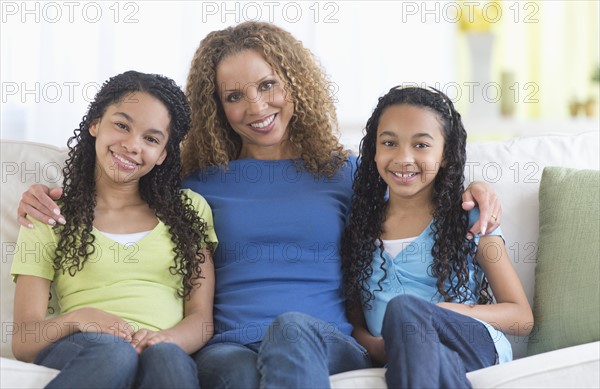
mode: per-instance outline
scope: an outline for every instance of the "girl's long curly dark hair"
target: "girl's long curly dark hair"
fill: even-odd
[[[166,147],[167,156],[161,165],[157,165],[148,173],[141,178],[139,183],[141,196],[156,213],[157,217],[168,227],[174,247],[174,263],[170,268],[171,273],[181,275],[183,282],[182,289],[178,292],[181,297],[188,298],[192,289],[202,277],[200,266],[205,260],[200,247],[209,247],[206,222],[200,218],[191,204],[191,200],[181,192],[181,178],[180,145],[190,126],[190,110],[183,92],[171,79],[158,75],[129,71],[113,77],[104,83],[72,137],[68,140],[69,154],[63,171],[64,179],[61,211],[67,221],[65,225],[56,227],[60,238],[55,250],[54,267],[73,276],[82,269],[86,262],[95,252],[94,244],[95,238],[92,232],[96,202],[96,163],[95,138],[89,132],[90,126],[100,120],[110,105],[118,104],[134,92],[147,93],[163,103],[170,115],[169,135]]]
[[[378,282],[381,291],[383,281],[387,275],[384,268],[385,260],[383,256],[382,228],[386,215],[387,205],[386,198],[387,184],[379,175],[375,161],[377,129],[381,115],[388,106],[405,104],[424,108],[436,114],[443,129],[445,143],[443,152],[444,166],[440,168],[434,182],[433,195],[434,212],[432,226],[435,242],[432,249],[433,263],[429,270],[431,275],[437,279],[437,291],[445,301],[465,302],[473,292],[479,297],[478,303],[484,304],[492,301],[485,276],[478,283],[475,291],[469,290],[469,260],[474,261],[475,247],[473,241],[465,239],[468,228],[468,213],[461,208],[466,157],[466,133],[459,114],[455,109],[450,99],[441,92],[433,88],[405,87],[395,87],[382,97],[366,125],[366,133],[360,144],[360,153],[354,178],[350,218],[342,240],[342,264],[344,276],[344,289],[350,310],[362,304],[367,307],[374,296],[366,281],[373,275],[373,254],[378,251],[383,261],[384,276]],[[474,266],[476,272],[481,270]]]

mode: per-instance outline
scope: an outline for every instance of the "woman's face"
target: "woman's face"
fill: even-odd
[[[284,83],[258,51],[246,50],[227,57],[222,60],[217,67],[216,75],[218,94],[228,122],[235,132],[242,138],[242,148],[239,158],[276,159],[285,159],[297,157],[289,140],[290,136],[288,126],[294,112],[294,105],[284,89]]]

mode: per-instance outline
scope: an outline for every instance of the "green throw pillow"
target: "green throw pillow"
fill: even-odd
[[[535,283],[534,310],[535,326],[528,343],[528,356],[548,351],[600,340],[600,252],[599,248],[600,234],[600,192],[599,188],[600,170],[580,170],[556,167],[546,167],[543,172],[539,190],[540,224],[537,265],[535,271]]]

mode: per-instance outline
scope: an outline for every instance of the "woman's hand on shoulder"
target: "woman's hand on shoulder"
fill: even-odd
[[[33,228],[33,226],[26,218],[27,214],[36,219],[47,224],[54,225],[57,223],[64,224],[65,220],[60,213],[60,209],[55,202],[62,196],[62,188],[55,188],[51,189],[44,185],[38,184],[34,184],[23,194],[17,210],[17,222],[27,228]]]
[[[484,235],[494,231],[500,224],[502,213],[502,208],[496,193],[491,186],[484,182],[475,181],[468,186],[462,197],[463,201],[462,206],[464,210],[470,210],[474,208],[477,203],[480,211],[480,217],[470,229],[470,234],[480,234]]]

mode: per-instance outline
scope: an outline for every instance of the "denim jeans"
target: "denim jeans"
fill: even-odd
[[[198,367],[200,380],[205,387],[225,389],[252,388],[329,388],[329,375],[347,371],[370,367],[371,363],[366,350],[351,338],[339,332],[335,326],[302,313],[291,312],[278,316],[269,327],[262,341],[258,344],[242,345],[234,343],[219,343],[207,346],[198,352],[195,357]]]
[[[60,370],[59,374],[48,384],[46,388],[127,388],[131,387],[148,388],[199,388],[195,362],[180,347],[172,343],[161,343],[147,348],[138,356],[133,346],[119,337],[103,333],[83,333],[79,332],[60,339],[40,352],[35,360],[36,364]]]
[[[467,372],[493,365],[496,361],[496,352],[493,340],[487,329],[481,322],[469,317],[443,308],[413,296],[401,295],[394,298],[388,303],[382,328],[382,335],[384,339],[387,358],[386,382],[389,388],[471,388],[470,383],[466,377]]]

